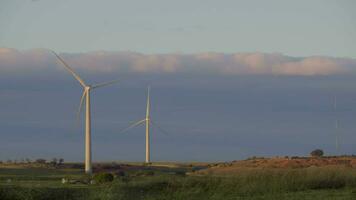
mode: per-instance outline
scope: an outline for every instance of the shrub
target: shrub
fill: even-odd
[[[57,166],[58,162],[57,158],[53,158],[51,162],[49,163],[53,166]]]
[[[62,158],[61,157],[58,161],[58,165],[62,165],[64,163],[64,159]]]
[[[95,182],[96,183],[100,184],[104,183],[108,183],[113,181],[114,180],[114,176],[110,173],[103,172],[95,174],[94,173],[93,179]]]
[[[313,157],[322,157],[324,153],[323,150],[319,149],[315,149],[317,150],[314,150],[309,154]]]

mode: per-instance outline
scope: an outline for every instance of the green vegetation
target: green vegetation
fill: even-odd
[[[161,199],[180,199],[184,200],[207,199],[215,200],[222,199],[294,199],[311,199],[315,200],[322,199],[356,199],[356,169],[341,167],[312,167],[301,169],[244,169],[232,176],[210,176],[184,175],[182,169],[172,169],[172,172],[159,169],[150,168],[146,170],[129,170],[124,173],[118,173],[115,177],[113,181],[105,184],[85,184],[85,182],[78,182],[71,184],[62,184],[61,179],[65,177],[78,180],[87,179],[80,170],[74,169],[0,169],[0,199],[5,200],[9,199],[13,200],[20,199],[32,200],[53,199],[89,199],[108,200],[113,199],[117,200],[124,199],[142,199],[146,200]],[[107,173],[99,173],[98,177],[108,177]]]
[[[319,149],[315,149],[317,150],[314,150],[309,154],[313,157],[322,157],[324,154],[323,150]]]
[[[114,180],[114,176],[110,173],[102,172],[100,173],[94,174],[93,178],[94,182],[98,184],[109,183],[113,181]]]

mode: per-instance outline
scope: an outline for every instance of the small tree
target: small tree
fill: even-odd
[[[64,159],[62,158],[60,158],[58,162],[58,165],[62,165],[64,163]]]
[[[28,164],[32,163],[30,162],[32,161],[28,158],[25,159]]]
[[[56,166],[57,164],[57,158],[53,158],[51,162],[49,163],[53,166]]]
[[[322,157],[324,153],[323,150],[319,149],[316,149],[314,150],[309,154],[313,157]]]
[[[47,162],[45,161],[47,160],[43,159],[39,158],[41,159],[36,159],[36,161],[35,162],[39,164],[44,164]]]

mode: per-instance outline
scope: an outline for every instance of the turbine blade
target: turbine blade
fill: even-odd
[[[86,87],[86,85],[84,81],[79,77],[80,76],[76,74],[73,69],[71,69],[67,63],[55,52],[53,50],[52,52],[64,66],[66,69],[68,71],[74,76],[83,87]]]
[[[121,131],[118,133],[123,133],[129,130],[130,129],[135,127],[146,121],[146,119],[142,120],[139,121],[134,123]]]
[[[150,123],[156,127],[158,127],[156,128],[162,132],[160,133],[162,133],[168,136],[170,134],[162,128],[156,123],[154,121],[150,120]]]
[[[82,95],[81,98],[78,111],[77,114],[77,122],[79,125],[80,115],[82,110],[82,106],[84,101],[84,97],[86,96],[87,92],[87,90],[84,90]]]
[[[111,85],[120,81],[119,79],[115,80],[114,80],[102,83],[94,85],[93,87],[92,85],[92,89],[106,86]]]

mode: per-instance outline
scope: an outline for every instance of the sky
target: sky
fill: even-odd
[[[308,0],[290,1],[282,0],[262,1],[252,0],[248,1],[230,0],[215,1],[209,0],[182,0],[178,1],[156,0],[149,1],[125,0],[106,0],[102,1],[90,0],[0,0],[0,44],[4,47],[20,49],[47,48],[62,52],[82,52],[102,50],[115,51],[132,51],[144,53],[170,53],[181,52],[185,53],[218,52],[228,53],[243,52],[256,52],[281,53],[293,56],[305,56],[320,55],[356,58],[356,25],[353,21],[356,17],[356,2],[352,0]]]
[[[93,144],[93,161],[144,161],[144,126],[137,127],[125,133],[119,132],[131,123],[145,118],[146,86],[151,85],[152,119],[169,134],[163,134],[156,128],[152,127],[152,161],[222,161],[242,159],[252,156],[308,155],[310,151],[320,147],[327,155],[344,154],[355,154],[356,129],[355,125],[356,107],[356,26],[354,22],[356,5],[354,1],[200,1],[108,1],[0,0],[0,160],[30,158],[47,158],[60,157],[70,161],[82,161],[84,157],[84,133],[82,120],[77,124],[76,115],[82,90],[79,84],[61,65],[50,50],[55,50],[89,85],[119,78],[119,83],[110,87],[100,88],[92,92]],[[340,141],[340,150],[335,149],[336,134]],[[335,120],[341,121],[339,129],[335,129]],[[335,97],[337,101],[335,109],[334,102]]]

